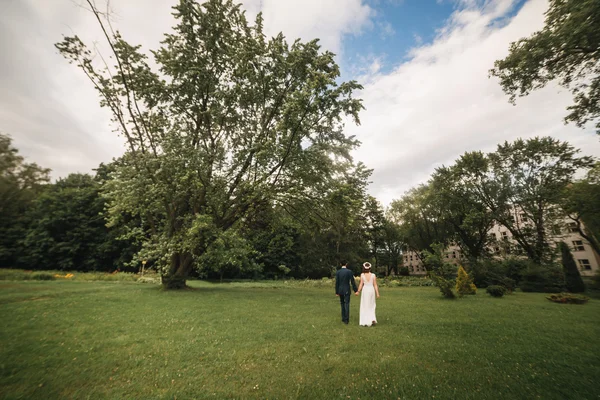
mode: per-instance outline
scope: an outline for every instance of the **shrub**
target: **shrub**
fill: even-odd
[[[453,291],[454,281],[450,279],[447,279],[442,276],[437,274],[438,273],[431,272],[430,275],[431,278],[434,282],[436,286],[438,286],[444,298],[454,299],[456,297]]]
[[[585,296],[581,295],[574,294],[568,293],[558,293],[545,297],[549,300],[553,302],[567,304],[584,304],[588,302],[589,298]]]
[[[574,293],[580,293],[585,291],[585,286],[582,279],[579,271],[570,250],[568,245],[563,242],[559,242],[559,248],[561,252],[561,257],[563,270],[565,277],[565,282],[567,290]]]
[[[408,267],[404,266],[399,268],[399,275],[402,276],[409,276],[409,271]]]
[[[504,260],[501,264],[502,275],[505,277],[510,279],[513,283],[513,289],[518,286],[523,277],[523,275],[532,263],[529,259],[523,258],[516,258],[512,257]]]
[[[468,295],[472,295],[476,294],[476,287],[473,283],[473,280],[461,265],[458,270],[456,281],[456,290],[459,296]]]
[[[495,297],[503,297],[506,292],[506,291],[505,287],[498,285],[491,285],[486,288],[486,292],[492,296]]]
[[[431,247],[433,251],[424,251],[425,258],[424,262],[429,272],[429,275],[435,284],[435,285],[439,287],[441,292],[444,297],[452,299],[456,297],[453,291],[455,284],[457,266],[445,261],[443,252],[444,246],[439,243],[434,243]]]
[[[414,276],[401,276],[399,277],[388,277],[384,278],[380,281],[377,282],[380,287],[414,287],[433,286],[434,282],[430,278],[426,277]]]
[[[523,275],[523,278],[520,284],[520,288],[525,292],[535,292],[558,293],[564,290],[564,275],[561,269],[554,266],[542,266],[534,264],[531,264]]]

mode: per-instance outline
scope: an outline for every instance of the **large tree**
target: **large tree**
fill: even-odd
[[[572,180],[577,169],[589,167],[592,162],[591,158],[578,156],[579,151],[569,144],[547,137],[524,140],[519,139],[512,143],[506,142],[498,146],[497,151],[486,155],[480,152],[467,153],[458,160],[455,167],[460,173],[460,180],[464,187],[493,214],[494,219],[512,233],[513,238],[528,257],[537,264],[543,264],[549,262],[552,256],[550,240],[554,223],[564,216],[560,209],[563,191]]]
[[[242,9],[230,0],[210,0],[201,4],[191,0],[180,0],[174,8],[177,23],[172,33],[166,34],[161,47],[152,52],[158,71],[148,65],[147,56],[112,30],[92,1],[88,0],[111,49],[111,58],[94,57],[78,36],[67,37],[56,46],[65,57],[82,69],[101,95],[101,104],[112,111],[114,122],[127,141],[128,150],[117,165],[114,177],[107,185],[111,216],[117,218],[125,212],[142,217],[151,228],[141,252],[155,260],[162,272],[164,286],[170,288],[185,287],[185,278],[194,266],[202,268],[223,258],[204,256],[231,247],[243,251],[247,244],[236,232],[239,223],[259,206],[279,197],[313,195],[316,189],[330,178],[356,142],[343,134],[343,116],[350,116],[357,124],[362,102],[351,95],[360,87],[356,82],[339,82],[340,71],[331,52],[322,52],[317,40],[304,43],[298,40],[289,45],[282,34],[268,40],[263,32],[263,20],[260,14],[253,25],[249,24]],[[114,59],[117,64],[97,66],[93,61]]]
[[[477,195],[469,190],[469,187],[462,182],[463,175],[459,165],[454,165],[450,167],[440,167],[433,174],[430,182],[432,194],[432,200],[442,214],[442,218],[449,223],[453,238],[467,258],[474,260],[487,256],[487,246],[489,242],[489,231],[493,226],[495,222],[493,213]]]
[[[550,82],[558,80],[559,84],[573,92],[574,104],[568,107],[570,113],[565,117],[566,122],[574,122],[580,127],[591,121],[598,121],[596,125],[597,131],[600,135],[600,59],[600,2],[596,0],[550,0],[543,29],[529,37],[510,44],[510,54],[504,59],[496,61],[494,68],[490,71],[491,75],[499,77],[502,88],[510,97],[510,101],[514,104],[516,97],[526,96],[532,91],[543,87]]]
[[[404,239],[405,243],[409,250],[415,251],[419,257],[423,257],[424,251],[433,251],[433,245],[437,243],[447,246],[452,241],[452,228],[448,221],[445,219],[443,211],[439,208],[435,202],[435,194],[432,189],[433,188],[429,185],[421,185],[408,191],[402,198],[392,202],[388,211],[388,216],[391,221],[401,227],[401,235]]]

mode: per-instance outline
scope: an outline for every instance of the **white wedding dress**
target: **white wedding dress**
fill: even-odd
[[[369,326],[373,325],[373,322],[377,322],[376,315],[376,298],[375,291],[373,283],[374,276],[371,272],[369,281],[366,279],[365,274],[360,275],[363,282],[363,286],[361,294],[360,306],[359,323],[362,326]]]

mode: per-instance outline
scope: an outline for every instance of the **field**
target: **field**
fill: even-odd
[[[225,398],[310,399],[596,399],[600,398],[600,299],[581,306],[550,303],[543,294],[517,293],[498,299],[483,293],[454,301],[442,299],[436,287],[383,288],[377,307],[378,323],[377,327],[358,327],[358,297],[352,297],[350,325],[341,324],[339,303],[331,288],[272,283],[213,284],[199,281],[190,282],[192,289],[176,292],[163,292],[157,285],[125,282],[54,281],[0,281],[0,399],[221,399]]]

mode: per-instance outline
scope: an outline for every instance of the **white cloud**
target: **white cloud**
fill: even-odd
[[[362,0],[242,0],[250,16],[255,15],[259,10],[263,12],[266,33],[273,36],[282,31],[290,41],[296,38],[307,40],[318,38],[323,47],[337,54],[341,53],[341,43],[343,34],[358,34],[366,27],[370,25],[370,18],[374,15],[374,11]]]
[[[588,155],[600,156],[600,143],[595,132],[563,124],[566,108],[571,102],[571,95],[565,90],[552,85],[518,101],[515,107],[509,104],[497,81],[488,77],[488,72],[495,60],[506,56],[510,42],[529,35],[543,26],[543,14],[548,7],[545,0],[530,0],[508,24],[500,25],[494,22],[506,15],[513,5],[511,0],[494,0],[479,9],[472,5],[455,12],[433,43],[412,49],[410,60],[398,66],[388,74],[382,74],[377,70],[360,78],[365,87],[361,94],[366,110],[361,115],[362,126],[347,125],[347,133],[356,135],[363,144],[355,153],[355,157],[374,169],[372,192],[385,204],[400,196],[409,188],[425,182],[435,167],[451,163],[464,152],[474,150],[493,151],[498,143],[515,139],[549,135],[569,142]]]

